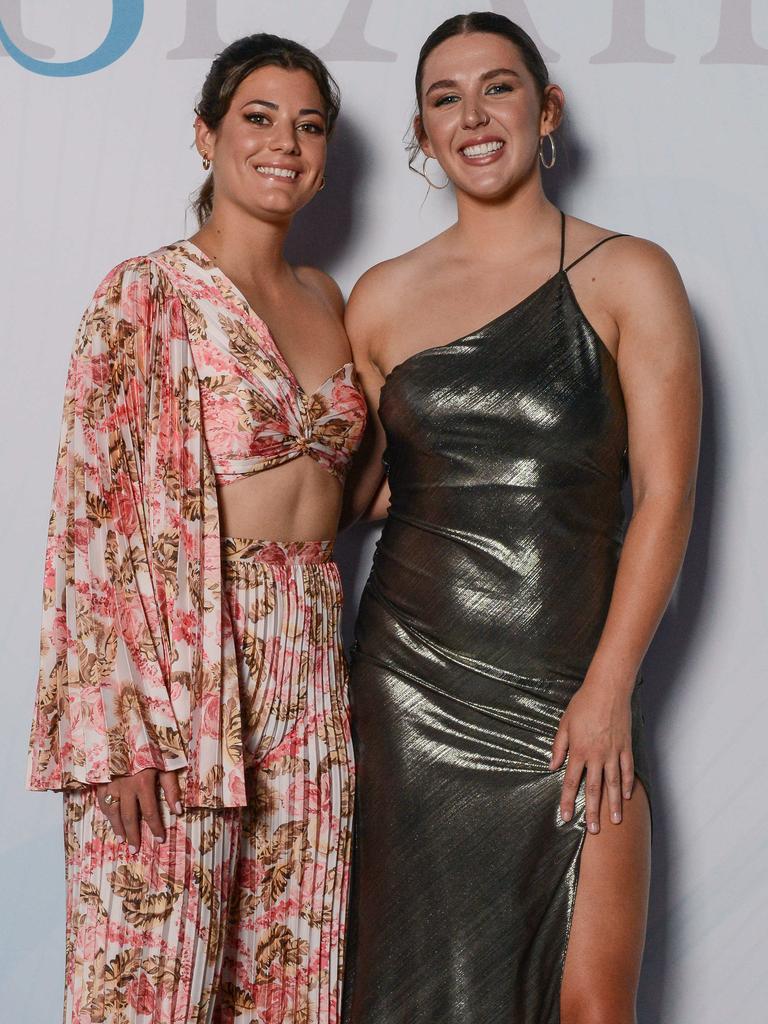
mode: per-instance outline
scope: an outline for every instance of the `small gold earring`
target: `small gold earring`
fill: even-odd
[[[552,134],[546,134],[540,138],[539,145],[539,158],[543,167],[547,169],[554,167],[556,160],[556,149],[554,139]],[[551,153],[549,161],[545,161],[543,145],[545,139],[548,139],[551,149]]]
[[[430,187],[440,190],[447,188],[450,183],[449,178],[443,185],[439,186],[434,184],[427,175],[426,170],[427,161],[433,157],[425,156],[423,163],[422,171],[422,175],[427,181]]]
[[[207,153],[202,154],[202,164],[204,170],[208,171],[211,165],[211,162],[209,158]]]
[[[320,191],[325,188],[326,182],[326,178],[327,177],[323,176],[318,191]]]

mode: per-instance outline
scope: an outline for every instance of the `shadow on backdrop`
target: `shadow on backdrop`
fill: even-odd
[[[577,129],[574,122],[576,117],[569,106],[567,115],[555,134],[556,158],[554,167],[542,170],[542,179],[546,195],[554,205],[568,213],[570,195],[580,178],[588,173],[589,157],[587,150],[579,141]],[[545,142],[545,158],[547,153]]]
[[[359,215],[361,197],[370,159],[366,152],[362,137],[349,117],[339,123],[329,143],[325,187],[296,217],[286,242],[286,255],[291,264],[316,266],[332,274],[354,232],[360,230]]]
[[[672,870],[671,851],[681,845],[674,834],[677,823],[669,812],[671,787],[667,779],[667,759],[662,737],[665,711],[695,641],[706,596],[708,569],[713,560],[713,548],[719,533],[717,523],[720,512],[718,442],[722,435],[720,380],[714,360],[715,346],[710,342],[705,322],[697,316],[701,342],[704,406],[695,516],[685,560],[673,600],[662,621],[644,663],[643,704],[647,722],[646,735],[653,774],[654,800],[654,835],[652,857],[652,879],[648,930],[638,1003],[638,1024],[654,1024],[669,1019],[669,1010],[665,1004],[666,982],[671,972],[669,957],[672,950],[679,948],[681,925],[674,911],[679,902],[670,885]]]

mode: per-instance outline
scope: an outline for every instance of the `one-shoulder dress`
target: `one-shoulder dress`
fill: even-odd
[[[622,488],[627,474],[627,420],[616,362],[578,306],[564,263],[565,216],[559,270],[536,291],[485,326],[451,343],[420,351],[395,367],[385,380],[380,405],[392,502],[361,602],[352,653],[351,696],[357,775],[356,815],[343,1020],[350,1024],[558,1024],[561,983],[586,828],[584,778],[571,821],[561,819],[559,804],[565,769],[549,770],[550,751],[562,714],[585,677],[606,619],[625,528]],[[630,700],[635,773],[651,798],[639,675]]]

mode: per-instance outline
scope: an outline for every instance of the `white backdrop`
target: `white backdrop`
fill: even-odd
[[[679,589],[646,662],[645,704],[655,781],[652,903],[640,1003],[640,1024],[757,1024],[765,1019],[768,816],[763,783],[766,701],[766,541],[761,514],[766,506],[766,220],[764,104],[768,82],[768,5],[761,0],[500,0],[491,6],[534,30],[568,99],[568,127],[551,192],[566,211],[617,230],[652,238],[669,249],[685,277],[702,335],[706,400],[698,513]],[[60,1019],[64,912],[60,796],[25,794],[23,776],[37,662],[42,559],[66,365],[78,316],[100,278],[113,264],[193,232],[186,200],[203,175],[192,141],[192,107],[213,54],[237,36],[264,29],[296,38],[325,55],[343,90],[342,120],[329,168],[329,186],[298,222],[292,252],[333,272],[346,292],[370,264],[417,244],[448,224],[452,205],[446,193],[424,196],[423,182],[408,171],[401,141],[412,109],[412,80],[418,48],[428,32],[447,16],[471,8],[440,0],[273,0],[0,0],[0,25],[22,52],[0,53],[0,222],[3,226],[0,302],[4,359],[0,382],[2,491],[0,646],[3,668],[0,876],[0,1014],[15,1024],[49,1024]],[[338,545],[348,584],[350,617],[368,568],[373,537],[358,529]]]

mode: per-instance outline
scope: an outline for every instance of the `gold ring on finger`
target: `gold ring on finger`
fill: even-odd
[[[118,803],[120,799],[119,795],[114,795],[108,792],[104,798],[104,802],[107,806],[111,806],[113,804]]]

